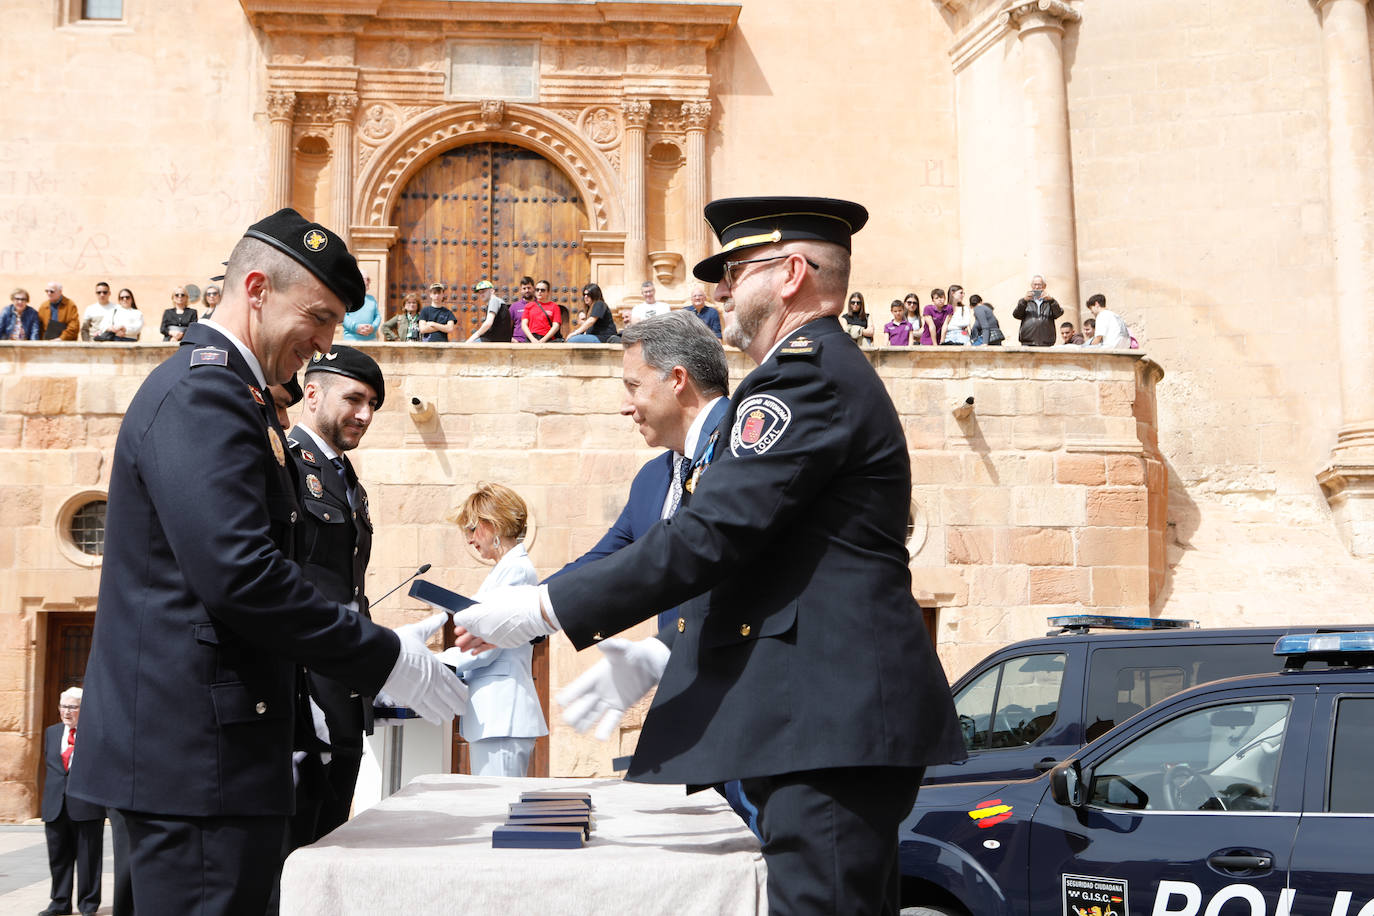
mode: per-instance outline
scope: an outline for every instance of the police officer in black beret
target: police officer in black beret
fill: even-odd
[[[370,355],[349,346],[335,345],[328,354],[315,353],[304,372],[303,413],[287,440],[303,509],[297,529],[296,559],[309,579],[325,596],[370,619],[364,579],[372,544],[373,531],[366,493],[345,453],[357,447],[386,395],[381,369]],[[292,819],[288,847],[293,849],[313,842],[343,823],[349,816],[363,749],[363,735],[372,733],[372,698],[351,690],[347,685],[312,671],[308,677],[308,689],[318,735],[329,757],[322,767],[302,767],[298,773],[296,812]]]
[[[356,261],[336,234],[286,208],[251,226],[229,256],[223,301],[212,318],[190,325],[178,351],[152,371],[130,403],[117,438],[109,486],[106,549],[82,717],[82,754],[74,758],[69,793],[121,811],[128,826],[135,905],[139,913],[262,914],[279,870],[287,817],[293,806],[292,751],[297,664],[370,695],[381,689],[437,723],[460,713],[466,690],[423,644],[431,623],[386,629],[316,589],[292,561],[301,510],[280,425],[265,388],[291,378],[316,351],[326,352],[345,311],[361,308],[365,288]]]
[[[695,265],[696,277],[716,284],[716,300],[733,300],[736,321],[727,338],[759,364],[735,390],[728,413],[689,480],[690,496],[676,515],[622,550],[543,584],[498,590],[455,618],[461,647],[509,645],[561,628],[580,650],[673,605],[683,605],[675,626],[625,652],[609,653],[559,697],[572,724],[584,727],[621,710],[658,684],[628,775],[633,780],[709,786],[737,778],[758,810],[771,913],[896,913],[899,899],[897,827],[913,805],[925,766],[964,757],[949,688],[912,594],[905,539],[911,480],[909,453],[897,412],[877,373],[838,323],[848,287],[851,237],[868,219],[862,206],[841,200],[785,197],[720,200],[705,208],[723,251]]]

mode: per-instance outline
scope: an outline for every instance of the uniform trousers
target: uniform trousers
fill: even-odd
[[[286,816],[246,816],[178,817],[121,810],[128,828],[130,865],[136,911],[146,914],[176,914],[186,916],[263,916],[278,878],[282,860],[281,852],[286,825]]]
[[[768,911],[775,916],[799,916],[803,914],[898,914],[900,903],[900,874],[898,856],[898,828],[914,805],[924,767],[850,767],[806,771],[741,780],[743,791],[758,810],[757,822],[768,872]]]
[[[77,893],[77,909],[82,913],[94,913],[100,906],[104,819],[76,820],[70,818],[65,801],[58,818],[44,823],[51,877],[50,912],[71,912],[74,877],[78,878]]]
[[[497,737],[480,739],[469,744],[469,759],[471,776],[500,776],[525,777],[536,738]]]
[[[117,809],[109,808],[108,814],[111,825],[114,867],[114,898],[112,902],[112,916],[134,916],[135,911],[130,874],[128,829],[123,817]]]

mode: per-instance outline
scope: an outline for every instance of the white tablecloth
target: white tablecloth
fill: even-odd
[[[756,838],[713,790],[686,796],[683,787],[628,783],[617,779],[524,779],[425,775],[312,845],[292,853],[282,875],[282,916],[416,914],[655,914],[753,914],[766,912],[766,870]],[[492,849],[491,834],[523,790],[556,789],[590,792],[594,807],[593,834],[584,848],[571,850]]]

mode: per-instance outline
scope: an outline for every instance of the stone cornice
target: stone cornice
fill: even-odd
[[[957,74],[1013,30],[1023,30],[1033,27],[1061,27],[1081,21],[1082,15],[1074,6],[1064,0],[1007,0],[971,24],[959,34],[949,52],[952,68]]]
[[[1328,6],[1332,3],[1337,2],[1337,0],[1309,0],[1316,11],[1320,12],[1324,6]],[[1360,4],[1366,6],[1370,5],[1371,0],[1356,0],[1354,1]]]
[[[436,22],[442,22],[445,29],[462,30],[473,25],[488,25],[495,31],[518,32],[541,30],[551,24],[562,26],[607,26],[631,32],[665,26],[679,30],[671,37],[705,42],[713,48],[736,23],[741,8],[739,3],[634,2],[630,0],[597,0],[581,3],[543,2],[503,2],[499,0],[239,0],[251,24],[265,31],[362,35],[365,29],[368,38],[385,37],[389,27],[406,29],[411,23],[432,31]]]

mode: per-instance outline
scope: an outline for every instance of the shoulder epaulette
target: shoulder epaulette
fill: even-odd
[[[228,354],[226,350],[214,347],[202,347],[191,350],[190,367],[210,365],[228,366]]]
[[[812,356],[818,352],[819,344],[811,338],[804,335],[799,335],[789,339],[777,352],[778,358],[791,357]]]

